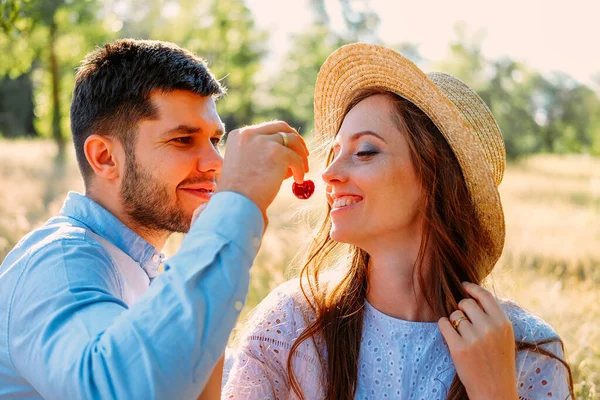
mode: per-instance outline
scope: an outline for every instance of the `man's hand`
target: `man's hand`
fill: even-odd
[[[218,184],[218,191],[232,191],[242,194],[254,202],[266,216],[266,208],[272,203],[284,179],[293,176],[295,181],[301,184],[304,180],[304,175],[308,170],[308,150],[304,141],[298,133],[286,123],[281,121],[276,121],[242,128],[232,131],[228,134],[227,147],[221,175]],[[287,138],[287,148],[283,143],[282,132]]]

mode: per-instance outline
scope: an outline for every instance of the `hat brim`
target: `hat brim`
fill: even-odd
[[[505,228],[504,215],[499,194],[489,167],[485,160],[482,147],[456,107],[432,81],[412,62],[394,51],[383,47],[360,43],[343,46],[330,55],[321,68],[316,82],[314,104],[315,134],[333,138],[341,125],[344,111],[358,89],[377,87],[394,93],[413,103],[427,115],[438,128],[449,144],[459,163],[468,189],[474,204],[480,223],[488,235],[487,256],[485,262],[486,275],[492,270],[502,252],[505,236]]]

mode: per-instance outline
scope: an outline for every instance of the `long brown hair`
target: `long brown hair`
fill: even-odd
[[[357,104],[368,97],[380,94],[392,97],[394,105],[392,116],[400,131],[406,133],[411,152],[412,161],[425,194],[421,208],[424,219],[423,234],[414,272],[420,288],[437,317],[448,316],[458,308],[458,302],[468,296],[460,282],[468,281],[480,284],[486,276],[484,265],[487,235],[479,223],[459,165],[450,147],[432,121],[418,108],[408,101],[390,92],[376,88],[368,88],[358,92],[345,111],[344,116]],[[367,276],[369,253],[350,245],[350,266],[340,281],[325,289],[319,281],[319,276],[328,265],[332,255],[345,246],[332,240],[330,236],[331,221],[327,213],[310,247],[307,260],[300,274],[300,286],[304,296],[316,315],[316,319],[308,325],[291,347],[287,363],[290,386],[297,396],[304,398],[301,388],[293,370],[292,361],[295,352],[303,342],[319,334],[327,345],[327,357],[321,357],[327,399],[353,399],[356,391],[358,378],[358,363],[364,315],[364,306],[368,287]],[[557,359],[567,368],[571,394],[573,390],[571,371],[567,363],[539,346],[554,340],[535,343],[516,341],[516,349],[535,351]],[[468,400],[464,386],[456,375],[448,392],[448,400]],[[333,156],[331,150],[327,157],[327,164],[331,163]],[[427,271],[424,261],[427,251]]]

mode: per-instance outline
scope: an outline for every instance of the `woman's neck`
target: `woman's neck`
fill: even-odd
[[[434,311],[428,304],[424,294],[420,287],[415,269],[415,264],[418,257],[420,245],[420,235],[416,235],[418,240],[413,239],[396,242],[392,245],[379,242],[378,246],[370,251],[370,260],[367,273],[368,287],[367,299],[372,306],[383,313],[392,317],[409,321],[437,321]],[[427,258],[425,258],[422,273],[427,274]]]

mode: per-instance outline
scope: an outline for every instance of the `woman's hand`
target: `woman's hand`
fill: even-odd
[[[515,363],[515,342],[512,324],[493,295],[487,290],[476,284],[465,282],[464,287],[473,298],[461,300],[458,305],[460,310],[457,310],[450,315],[450,319],[444,317],[439,320],[438,324],[442,334],[448,346],[458,375],[465,387],[470,400],[518,399]]]

